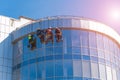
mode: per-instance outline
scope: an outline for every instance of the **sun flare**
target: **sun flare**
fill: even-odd
[[[112,11],[111,12],[111,17],[116,20],[120,20],[120,11],[118,10],[114,10]]]

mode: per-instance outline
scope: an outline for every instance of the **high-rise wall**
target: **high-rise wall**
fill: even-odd
[[[108,26],[99,22],[89,19],[76,17],[68,16],[59,16],[55,17],[50,17],[42,19],[39,20],[31,24],[24,26],[21,28],[17,30],[12,33],[13,53],[13,79],[11,80],[120,80],[120,36],[113,30]],[[62,28],[62,31],[63,41],[59,43],[55,41],[55,36],[54,38],[54,42],[53,44],[49,42],[48,44],[44,44],[40,43],[40,39],[34,33],[38,28],[43,29],[43,30],[49,28],[47,27],[51,27],[53,28],[58,27]],[[27,36],[27,35],[33,33],[36,39],[36,49],[32,50],[28,47],[29,42]],[[53,32],[54,34],[54,29]]]
[[[12,80],[12,64],[13,56],[12,58],[13,54],[13,46],[11,42],[12,42],[12,37],[11,32],[14,30],[16,30],[16,28],[20,27],[26,23],[26,24],[32,20],[29,20],[25,18],[22,17],[18,20],[11,18],[3,16],[0,16],[0,80]]]

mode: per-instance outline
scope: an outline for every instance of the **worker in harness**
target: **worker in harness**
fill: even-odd
[[[36,34],[40,39],[41,44],[42,43],[45,43],[45,31],[40,29],[37,29]]]
[[[30,34],[28,36],[29,43],[28,47],[32,49],[31,50],[35,49],[36,47],[36,38],[34,38],[34,36]]]
[[[45,32],[46,36],[46,45],[50,40],[53,44],[53,35],[51,27],[48,28],[48,30],[47,28]]]
[[[56,42],[60,42],[62,38],[62,33],[60,29],[61,28],[56,27],[55,30],[55,34]]]

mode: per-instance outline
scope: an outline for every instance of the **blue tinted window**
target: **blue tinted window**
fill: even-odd
[[[80,54],[81,50],[80,52],[80,47],[72,47],[72,53],[75,54]]]
[[[59,27],[63,27],[63,24],[62,19],[57,18],[59,19],[56,21],[58,21],[57,24]]]
[[[91,47],[96,48],[97,44],[96,41],[96,36],[95,32],[89,32],[89,47]]]
[[[55,59],[58,60],[62,60],[63,59],[63,55],[55,55]]]
[[[37,49],[37,54],[40,56],[45,56],[45,48],[39,48],[41,49]]]
[[[72,55],[64,55],[64,59],[72,59]]]
[[[93,56],[97,57],[98,55],[97,50],[95,49],[90,48],[90,55]]]
[[[104,49],[109,51],[109,43],[108,38],[104,36],[103,38],[104,44]]]
[[[30,59],[29,58],[29,53],[25,53],[21,56],[23,56],[23,61]]]
[[[55,19],[51,20],[49,20],[49,26],[54,27],[60,27],[58,25],[58,21]]]
[[[50,27],[49,24],[50,26],[49,20],[45,20],[44,22],[43,20],[43,27],[46,28]]]
[[[80,31],[78,30],[72,30],[71,33],[72,42],[72,46],[80,46]]]
[[[36,41],[37,45],[36,43],[37,48],[42,48],[42,43],[40,42],[40,38],[36,37],[37,41],[36,39],[37,43]]]
[[[91,55],[90,59],[94,62],[98,62],[98,58],[96,57],[92,57]]]
[[[28,76],[29,72],[28,73],[29,69],[28,66],[24,66],[26,67],[22,67],[21,71],[22,69],[22,74],[21,72],[22,76],[21,75],[22,79],[23,80],[28,80]]]
[[[54,78],[46,78],[46,80],[54,80]],[[56,80],[58,80],[57,78]]]
[[[100,34],[98,34],[96,35],[97,39],[97,48],[100,49],[104,49],[103,38],[104,37]]]
[[[37,78],[39,79],[43,78],[43,80],[46,76],[45,65],[45,63],[43,61],[42,63],[38,63],[37,74]]]
[[[66,77],[73,76],[73,66],[72,61],[64,61],[64,76]]]
[[[72,47],[67,47],[67,54],[72,54]]]
[[[61,47],[54,47],[55,49],[54,48],[54,52],[55,56],[57,54],[62,54],[63,52],[63,48]]]
[[[48,60],[53,60],[55,58],[52,56],[46,56],[45,59]]]
[[[80,43],[82,47],[85,46],[86,47],[87,46],[88,47],[89,38],[88,37],[88,32],[86,31],[81,31],[80,36],[81,43]]]
[[[28,53],[26,54],[29,54],[29,58],[35,58],[37,53],[35,50],[33,50]]]
[[[40,24],[39,28],[40,27],[42,29],[44,29],[44,21],[41,21]]]
[[[27,37],[23,39],[23,53],[29,53],[27,52],[31,49],[28,48],[29,44],[28,38]]]
[[[35,64],[31,64],[30,67],[29,72],[29,76],[30,76],[29,80],[35,80],[36,78],[36,65]]]
[[[45,60],[45,57],[39,57],[38,59],[37,57],[37,62],[40,62]],[[48,59],[47,57],[46,59]]]
[[[36,62],[36,61],[35,57],[34,59],[30,59],[29,62],[31,64]]]
[[[37,30],[38,27],[41,27],[40,23],[38,21],[37,23],[33,23],[33,30]],[[26,31],[27,31],[27,30],[26,29]]]
[[[62,60],[60,61],[56,61],[55,64],[55,76],[63,76],[63,64]]]
[[[72,46],[72,44],[71,44],[71,31],[70,30],[65,30],[63,31],[63,35],[65,35],[63,36],[63,41],[65,44],[64,45],[66,45],[66,46]],[[64,36],[65,36],[65,37]]]
[[[81,55],[89,55],[89,48],[83,47],[81,47]]]
[[[48,55],[52,55],[53,53],[53,47],[50,47],[46,48],[45,52],[46,50],[46,57]]]
[[[90,60],[90,56],[83,55],[82,58],[84,60]]]
[[[60,77],[55,77],[55,79],[53,80],[66,80],[64,78]],[[68,79],[67,78],[67,80],[68,80]]]
[[[80,60],[81,59],[81,55],[73,55],[73,57],[72,55],[73,59],[79,59]]]
[[[46,62],[46,77],[50,77],[54,76],[54,65],[53,64],[55,63],[51,62]]]

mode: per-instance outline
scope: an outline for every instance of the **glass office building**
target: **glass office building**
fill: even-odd
[[[22,17],[21,16],[19,20],[12,18],[0,15],[0,80],[13,80],[12,77],[12,66],[13,62],[12,64],[13,58],[13,44],[11,44],[13,37],[12,39],[12,34],[10,34],[20,26],[24,25],[22,24],[27,24],[29,22],[33,22],[33,20],[27,19]]]
[[[10,80],[116,80],[120,80],[120,36],[112,29],[108,26],[99,22],[90,19],[72,16],[55,16],[53,17],[49,17],[34,21],[29,23],[30,24],[22,25],[20,29],[15,30],[10,34],[11,38],[12,46],[11,44],[12,52],[12,67],[11,76],[12,76]],[[58,27],[61,28],[63,41],[57,43],[54,35],[54,43],[49,42],[48,44],[42,44],[37,36],[35,32],[39,28],[44,30],[48,28],[50,27],[54,28]],[[33,34],[36,40],[36,47],[33,51],[27,46],[29,45],[28,34]],[[4,80],[8,80],[10,79],[2,79]],[[52,30],[55,35],[54,30]]]
[[[9,27],[11,26],[9,21],[10,21],[10,19],[6,17],[0,16],[0,80],[11,80],[12,76],[12,45],[8,43],[11,43],[11,35],[9,35],[13,30],[15,27],[12,26],[13,27]]]

